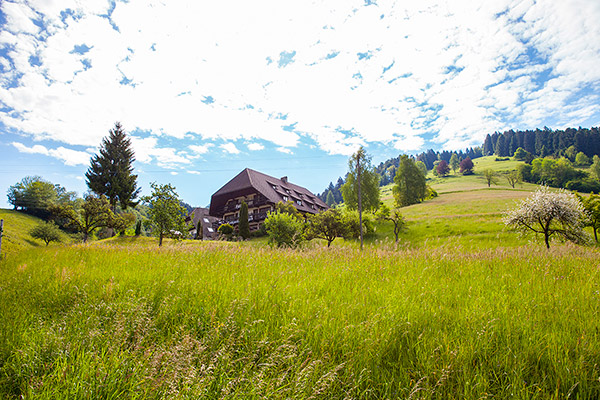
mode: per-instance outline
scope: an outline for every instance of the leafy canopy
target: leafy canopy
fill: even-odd
[[[414,160],[406,155],[401,155],[397,172],[394,180],[393,193],[396,203],[399,207],[403,207],[413,204],[419,203],[425,199],[427,190],[426,189],[426,180],[425,176],[417,166]]]
[[[351,210],[358,209],[358,176],[360,173],[361,204],[363,211],[375,210],[379,207],[380,201],[379,183],[380,177],[371,164],[371,157],[366,153],[365,149],[361,146],[358,151],[350,157],[348,164],[349,171],[347,175],[345,184],[341,188],[342,194],[346,207]],[[357,168],[357,159],[359,162]]]
[[[180,205],[180,201],[174,187],[169,184],[160,185],[154,182],[151,184],[152,194],[143,198],[149,207],[148,215],[153,225],[155,234],[159,237],[159,246],[162,246],[163,238],[168,237],[180,238],[186,230],[186,226],[185,221],[186,211],[184,207]]]

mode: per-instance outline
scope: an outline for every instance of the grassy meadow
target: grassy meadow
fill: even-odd
[[[117,238],[76,245],[53,245],[46,247],[22,235],[22,248],[10,247],[0,265],[0,398],[162,399],[170,398],[276,399],[600,399],[600,248],[554,243],[548,251],[541,242],[524,240],[503,227],[501,213],[536,189],[530,184],[513,189],[501,181],[490,189],[478,174],[467,177],[434,178],[429,183],[441,194],[435,199],[402,209],[409,225],[397,247],[393,243],[390,224],[377,223],[375,235],[367,240],[366,250],[360,252],[356,242],[336,239],[330,248],[315,240],[299,250],[269,249],[264,239],[238,243],[187,241],[168,241],[161,249],[154,238]],[[515,167],[486,157],[480,165]],[[383,200],[392,206],[389,186],[383,189]]]

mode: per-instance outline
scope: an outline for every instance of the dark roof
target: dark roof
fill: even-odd
[[[329,208],[322,200],[305,188],[291,183],[284,176],[284,180],[270,176],[254,170],[246,168],[237,175],[215,193],[211,198],[210,215],[217,216],[222,216],[221,209],[229,199],[250,194],[256,191],[265,196],[268,201],[274,204],[280,202],[285,202],[283,196],[287,196],[289,201],[293,201],[296,208],[300,211],[310,213],[315,213],[323,209]],[[301,201],[302,205],[298,205],[297,201]],[[311,209],[311,205],[315,205],[315,209]]]

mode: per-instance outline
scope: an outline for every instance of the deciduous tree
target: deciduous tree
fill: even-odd
[[[416,165],[414,160],[406,155],[400,155],[399,166],[394,180],[395,184],[393,188],[393,193],[396,203],[400,207],[402,207],[421,202],[426,197],[426,178]]]
[[[72,205],[60,206],[62,205],[56,205],[51,208],[52,213],[66,220],[67,225],[73,228],[77,231],[83,233],[83,242],[86,243],[90,235],[98,228],[108,226],[114,215],[111,210],[110,204],[104,195],[97,196],[89,193],[84,196],[84,201],[79,208]]]
[[[512,188],[516,188],[515,187],[517,183],[521,182],[521,178],[519,172],[520,171],[514,170],[505,174],[505,177]]]
[[[583,205],[575,195],[562,189],[553,193],[546,186],[542,186],[530,197],[522,201],[518,207],[506,213],[504,219],[505,224],[525,233],[530,232],[543,235],[546,247],[550,248],[549,239],[554,235],[576,243],[583,243],[587,241],[583,228],[588,219]]]
[[[304,239],[304,223],[288,213],[278,212],[271,212],[264,222],[264,226],[268,235],[270,244],[274,244],[278,247],[289,247],[294,248],[300,245]]]
[[[436,171],[438,175],[439,176],[444,177],[448,175],[450,171],[450,168],[447,162],[443,160],[440,160],[436,167]]]
[[[456,174],[456,172],[459,168],[460,166],[460,162],[457,154],[455,153],[453,153],[450,159],[450,160],[449,164],[454,174]]]
[[[498,182],[497,176],[496,172],[492,169],[488,168],[483,171],[483,173],[484,177],[489,188],[490,186],[491,188],[491,184],[495,184],[495,186]]]
[[[460,168],[459,172],[463,174],[464,175],[468,175],[473,174],[473,171],[474,165],[472,161],[469,157],[464,158],[460,163]]]
[[[46,244],[47,247],[50,242],[60,242],[62,239],[62,234],[60,230],[57,225],[53,222],[47,222],[47,221],[39,224],[31,229],[30,234],[33,238],[43,240]]]
[[[589,226],[593,229],[594,237],[595,241],[598,242],[598,236],[597,232],[600,228],[600,194],[591,194],[590,196],[586,197],[577,196],[580,200],[588,216],[588,220],[585,226]]]
[[[163,237],[181,237],[186,230],[185,220],[186,212],[185,208],[180,205],[180,201],[174,187],[169,184],[160,185],[154,182],[151,184],[152,194],[143,198],[149,207],[148,214],[151,221],[155,229],[153,230],[159,239],[159,246],[162,246]]]
[[[390,221],[395,225],[393,230],[395,237],[395,242],[398,243],[399,239],[399,235],[401,231],[406,227],[406,222],[399,209],[397,208],[390,210],[386,205],[382,205],[379,210],[377,214],[377,219]]]
[[[380,177],[371,165],[371,158],[362,147],[356,153],[351,156],[348,163],[349,171],[346,177],[346,181],[341,188],[342,195],[347,208],[351,210],[358,210],[358,177],[360,174],[360,181],[361,201],[362,211],[366,211],[375,210],[379,207],[380,201],[379,183]]]
[[[330,244],[338,237],[344,237],[346,230],[346,225],[342,213],[336,209],[330,209],[314,215],[309,218],[308,222],[307,237],[310,239],[315,238],[319,238],[327,241],[327,246],[330,247]]]

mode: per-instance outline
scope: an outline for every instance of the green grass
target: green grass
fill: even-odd
[[[43,241],[34,239],[29,235],[29,231],[42,221],[35,217],[17,211],[5,209],[0,209],[0,219],[4,219],[4,234],[2,240],[2,254],[8,257],[10,257],[25,249],[33,247],[39,247],[45,245]]]
[[[513,398],[531,399],[600,397],[600,304],[597,249],[561,245],[544,252],[537,246],[472,251],[454,246],[398,251],[380,249],[362,253],[353,249],[320,247],[303,251],[282,251],[216,243],[171,243],[159,249],[146,239],[27,250],[0,263],[0,392],[4,397],[45,398],[409,398],[444,399]]]

